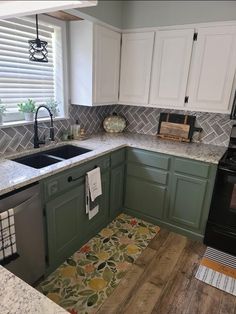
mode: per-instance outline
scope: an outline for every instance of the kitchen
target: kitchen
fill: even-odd
[[[235,312],[235,231],[234,170],[236,86],[236,22],[235,17],[236,5],[234,1],[49,1],[40,2],[0,1],[0,165],[1,261],[0,276],[3,283],[0,292],[1,313],[127,313],[135,311],[139,313],[194,313],[201,312],[231,313]]]

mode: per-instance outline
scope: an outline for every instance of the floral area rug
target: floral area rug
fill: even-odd
[[[44,281],[39,285],[38,290],[72,314],[87,314],[95,313],[106,299],[113,291],[132,264],[146,247],[152,238],[160,231],[159,227],[139,219],[133,218],[122,213],[97,235],[93,238],[72,256],[68,259]]]

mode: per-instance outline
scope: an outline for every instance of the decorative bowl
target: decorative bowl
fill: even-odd
[[[126,126],[126,121],[123,117],[119,116],[118,115],[114,113],[114,114],[109,116],[105,118],[103,122],[103,126],[106,132],[111,133],[118,133],[123,132]]]

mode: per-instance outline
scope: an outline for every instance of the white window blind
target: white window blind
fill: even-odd
[[[9,20],[0,20],[0,98],[3,104],[5,104],[8,112],[17,112],[17,104],[30,98],[36,101],[37,105],[44,103],[51,98],[56,98],[55,91],[55,83],[54,66],[55,62],[54,39],[54,28],[40,23],[40,18],[39,21],[39,38],[48,42],[48,63],[33,62],[29,60],[29,47],[28,40],[34,39],[36,38],[35,29],[35,20],[17,18]]]

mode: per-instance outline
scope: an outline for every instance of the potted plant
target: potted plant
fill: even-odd
[[[53,117],[56,117],[59,112],[58,103],[57,101],[52,98],[50,100],[49,98],[46,102],[46,106],[49,108],[53,115]]]
[[[3,118],[5,111],[6,113],[6,108],[2,103],[0,98],[0,125],[4,124],[3,123]]]
[[[33,99],[29,99],[25,102],[21,102],[23,103],[18,104],[19,110],[20,112],[24,113],[24,117],[26,121],[33,121],[34,117],[34,114],[36,110],[35,101],[31,100]]]

